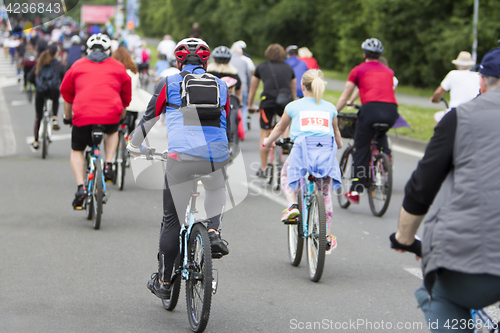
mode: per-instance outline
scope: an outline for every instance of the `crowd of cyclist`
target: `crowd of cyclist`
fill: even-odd
[[[133,33],[125,37],[96,27],[80,31],[69,25],[62,24],[53,28],[50,34],[40,29],[32,29],[19,36],[12,34],[4,44],[5,50],[19,70],[19,79],[36,85],[34,138],[32,149],[38,149],[38,132],[44,100],[53,100],[53,129],[58,130],[58,102],[60,93],[64,100],[64,122],[72,125],[71,164],[77,185],[73,208],[81,207],[87,195],[84,185],[83,152],[91,142],[92,125],[104,125],[106,154],[105,178],[110,181],[114,176],[111,164],[117,144],[117,126],[124,118],[130,129],[134,129],[139,112],[145,112],[129,145],[129,150],[136,155],[144,152],[143,140],[155,121],[163,114],[169,135],[169,158],[163,195],[164,207],[158,270],[148,283],[148,288],[159,298],[168,299],[170,291],[169,279],[178,246],[178,231],[188,192],[181,186],[191,173],[213,173],[222,170],[218,176],[204,183],[209,194],[205,205],[210,216],[208,226],[212,249],[225,255],[230,253],[218,230],[223,214],[225,198],[225,169],[229,161],[229,92],[237,96],[241,107],[239,115],[242,139],[248,127],[246,111],[253,113],[258,110],[261,132],[259,144],[261,164],[256,176],[265,178],[269,149],[277,138],[289,131],[297,147],[307,146],[307,137],[321,137],[332,155],[314,156],[314,168],[325,167],[325,182],[322,190],[325,201],[328,229],[328,253],[338,245],[332,233],[331,183],[340,184],[340,178],[335,151],[343,146],[336,116],[350,101],[357,86],[361,103],[354,140],[355,148],[353,167],[355,178],[346,197],[352,203],[359,203],[359,196],[366,185],[363,175],[368,168],[370,143],[374,136],[373,123],[385,123],[392,127],[399,117],[394,88],[394,72],[379,61],[384,48],[380,40],[373,38],[366,39],[361,46],[364,61],[350,72],[345,88],[336,106],[322,99],[325,86],[323,75],[309,50],[292,45],[284,49],[280,44],[271,44],[265,51],[266,61],[255,67],[250,58],[244,55],[244,41],[235,42],[231,47],[221,46],[212,49],[200,38],[183,39],[172,48],[171,36],[164,39],[168,54],[160,52],[158,72],[174,67],[168,76],[158,75],[154,95],[135,95],[136,106],[129,108],[134,99],[134,76],[143,70],[149,71],[149,54],[146,43]],[[188,118],[192,116],[184,109],[180,86],[187,74],[213,74],[218,88],[217,104],[210,115],[198,113],[199,123],[203,130],[196,139]],[[286,160],[282,177],[283,189],[289,205],[283,213],[282,222],[299,214],[295,189],[290,180],[293,166],[311,163],[303,155]],[[479,72],[485,77],[500,78],[498,51],[484,61]],[[405,209],[416,215],[427,212],[417,197],[405,198]],[[445,116],[436,133],[457,127],[457,112],[454,108],[450,116]],[[416,173],[407,187],[407,196],[422,191],[415,182],[422,182],[420,173]],[[402,250],[409,250],[412,242],[402,236],[402,229],[392,240]],[[377,140],[378,148],[392,156],[385,133],[379,133]],[[494,80],[481,81],[481,92],[486,93],[496,87]],[[253,105],[260,80],[264,83],[259,105]],[[276,114],[282,118],[273,129],[271,121]],[[447,307],[452,301],[440,299],[441,306]],[[418,298],[428,316],[425,302]],[[496,270],[480,272],[495,275]],[[95,102],[99,102],[100,110],[94,109]],[[399,228],[405,222],[403,212]],[[415,232],[405,232],[411,239]],[[210,55],[215,61],[209,64]],[[447,308],[442,313],[453,312]],[[205,145],[211,149],[199,149]]]

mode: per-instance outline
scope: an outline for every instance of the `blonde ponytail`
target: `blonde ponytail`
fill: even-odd
[[[317,69],[310,69],[304,73],[302,77],[301,82],[305,87],[308,90],[312,92],[316,102],[316,104],[319,104],[321,100],[325,90],[326,83],[323,78],[323,74],[321,70]]]

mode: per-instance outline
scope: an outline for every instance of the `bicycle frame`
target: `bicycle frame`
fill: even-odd
[[[98,181],[94,178],[95,170],[95,164],[98,163],[102,163],[102,161],[100,155],[100,149],[98,145],[93,144],[91,151],[89,165],[90,168],[88,178],[88,184],[87,189],[91,189],[94,183],[94,181]],[[106,190],[106,188],[104,174],[102,173],[101,182],[102,180],[103,186],[103,193],[105,196]]]
[[[303,189],[302,194],[302,198],[297,199],[302,201],[302,210],[301,214],[302,218],[301,225],[302,223],[302,238],[308,238],[308,226],[309,210],[311,195],[314,192],[315,182],[309,180],[309,174],[307,174],[302,178],[300,180],[300,188]]]

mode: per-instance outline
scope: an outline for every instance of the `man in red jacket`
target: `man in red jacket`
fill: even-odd
[[[131,80],[123,64],[109,56],[110,40],[108,36],[101,34],[94,34],[87,40],[88,56],[75,62],[66,73],[61,85],[61,94],[64,100],[65,124],[71,119],[73,124],[72,133],[70,163],[78,186],[72,206],[76,209],[81,207],[86,197],[86,190],[84,186],[84,169],[85,161],[83,153],[87,145],[92,146],[92,126],[97,125],[103,125],[105,136],[106,165],[104,171],[106,182],[114,178],[112,164],[118,142],[118,136],[117,132],[120,120],[125,115],[126,109],[131,100]]]

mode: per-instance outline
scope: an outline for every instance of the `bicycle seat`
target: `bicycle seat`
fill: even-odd
[[[383,123],[374,123],[371,127],[377,131],[385,131],[389,130],[390,127],[389,124]]]
[[[99,145],[102,141],[104,136],[104,131],[102,126],[101,125],[97,125],[92,128],[92,141],[95,145]]]

